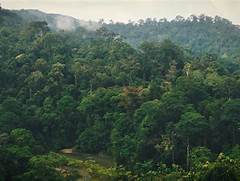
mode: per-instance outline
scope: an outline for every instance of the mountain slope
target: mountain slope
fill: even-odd
[[[46,21],[51,29],[56,30],[63,30],[70,31],[74,30],[79,27],[84,27],[89,30],[95,30],[99,27],[98,23],[89,21],[85,21],[74,18],[70,16],[68,16],[57,14],[50,14],[37,10],[13,10],[12,12],[16,13],[19,16],[26,22],[41,21]]]
[[[120,23],[100,24],[95,22],[79,20],[75,18],[58,14],[50,14],[37,10],[12,10],[14,11],[3,10],[1,12],[0,23],[4,19],[5,24],[11,25],[16,25],[22,23],[22,22],[27,23],[34,21],[46,21],[52,30],[61,30],[72,31],[79,27],[83,27],[89,30],[96,30],[103,26],[108,30],[125,38],[128,43],[137,48],[143,41],[157,41],[161,42],[166,39],[169,39],[175,43],[189,50],[191,50],[194,55],[201,55],[207,53],[216,54],[221,57],[234,58],[240,56],[240,50],[239,46],[240,42],[240,30],[239,26],[233,24],[228,20],[217,16],[214,18],[202,15],[198,16],[191,15],[189,18],[185,19],[179,16],[177,16],[174,20],[170,21],[163,19],[157,21],[154,19],[139,20],[137,24],[133,22],[128,24]]]
[[[12,12],[12,11],[4,9],[1,9],[0,12],[0,25],[3,26],[16,26],[22,23],[23,23],[23,19],[15,13]]]
[[[125,37],[128,42],[132,45],[136,47],[144,41],[162,41],[165,39],[169,39],[178,44],[184,47],[192,50],[194,54],[198,55],[206,52],[211,53],[217,54],[224,57],[228,56],[232,57],[238,55],[240,51],[239,47],[240,41],[240,31],[239,26],[234,25],[229,21],[220,17],[213,18],[206,16],[202,15],[197,17],[193,15],[186,19],[179,16],[175,19],[171,21],[164,19],[157,21],[153,19],[141,20],[137,23],[131,23],[125,24],[121,23],[103,24],[108,29]]]

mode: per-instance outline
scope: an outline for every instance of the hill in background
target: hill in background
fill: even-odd
[[[153,19],[139,20],[136,24],[135,22],[131,22],[127,24],[119,23],[103,24],[107,29],[121,35],[132,45],[136,47],[140,45],[144,41],[162,41],[166,39],[169,39],[179,45],[192,50],[195,55],[199,55],[207,52],[210,53],[217,54],[224,57],[234,57],[239,54],[240,34],[240,30],[239,26],[233,24],[228,20],[217,16],[214,18],[203,15],[197,16],[193,15],[186,19],[178,15],[173,21],[169,21],[165,19],[157,20]]]
[[[228,20],[217,16],[214,18],[203,15],[198,16],[192,15],[185,19],[179,15],[173,20],[169,21],[166,19],[162,19],[158,20],[154,19],[139,20],[138,22],[122,23],[110,23],[86,21],[77,19],[70,16],[66,16],[58,14],[50,14],[37,10],[15,10],[11,11],[5,10],[1,10],[1,19],[5,19],[5,25],[15,25],[21,23],[28,23],[34,21],[46,21],[52,30],[58,30],[73,31],[80,27],[83,27],[88,30],[94,31],[104,26],[105,31],[113,32],[112,35],[119,35],[134,47],[138,47],[143,41],[152,41],[161,42],[168,39],[190,51],[195,55],[201,55],[205,53],[217,54],[219,56],[223,58],[234,58],[239,56],[240,49],[238,45],[240,44],[240,29],[238,25],[234,25]]]
[[[72,17],[58,14],[50,14],[37,10],[29,9],[31,10],[23,10],[25,9],[19,10],[7,10],[5,9],[0,12],[2,14],[0,14],[6,25],[16,24],[23,23],[28,23],[36,21],[43,21],[47,22],[49,27],[53,30],[60,30],[71,31],[75,30],[79,27],[84,27],[85,29],[93,31],[99,28],[99,24],[96,22],[80,20]]]

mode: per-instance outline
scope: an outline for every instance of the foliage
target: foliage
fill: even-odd
[[[81,28],[71,31],[54,31],[49,28],[47,23],[40,21],[30,22],[20,18],[17,14],[7,10],[1,10],[0,43],[0,180],[56,180],[60,181],[74,180],[78,177],[79,169],[84,169],[89,177],[104,180],[239,180],[239,168],[240,122],[239,118],[240,106],[240,67],[238,47],[239,38],[239,29],[226,20],[218,17],[213,19],[206,16],[191,16],[187,20],[180,17],[170,22],[150,20],[141,21],[137,24],[103,24],[103,28],[89,32]],[[113,168],[107,168],[95,162],[72,160],[54,153],[65,148],[74,148],[79,153],[97,154],[102,153],[110,155],[116,163]],[[116,33],[124,34],[133,45],[140,44],[138,49],[128,44]],[[186,50],[175,44],[181,42],[194,52]],[[147,32],[144,39],[149,41],[138,44],[143,37],[143,32]],[[104,26],[116,32],[110,33]],[[215,155],[219,155],[216,160]]]
[[[192,15],[186,18],[180,16],[176,16],[176,19],[168,20],[164,18],[158,20],[154,18],[141,19],[136,22],[132,21],[131,20],[128,24],[115,22],[108,23],[104,23],[103,26],[113,32],[120,35],[126,39],[129,43],[135,47],[138,47],[144,41],[156,41],[161,42],[168,39],[182,46],[192,52],[196,55],[201,55],[206,53],[217,54],[223,57],[234,57],[239,55],[239,49],[237,45],[240,41],[239,34],[239,28],[228,20],[218,16],[214,17],[210,17],[202,14],[198,16]]]

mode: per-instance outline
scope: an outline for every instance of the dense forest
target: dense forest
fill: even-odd
[[[197,17],[193,16],[186,20],[179,18],[170,22],[141,21],[137,24],[126,24],[114,23],[106,25],[94,32],[80,26],[73,31],[58,31],[50,29],[47,23],[42,21],[28,22],[14,12],[7,10],[0,10],[0,181],[74,181],[85,177],[80,170],[86,170],[90,180],[120,180],[209,181],[240,181],[240,122],[239,118],[240,108],[240,83],[239,28],[223,18],[210,19],[205,16]],[[59,149],[72,148],[80,154],[105,154],[112,157],[114,161],[113,166],[108,168],[90,160],[78,160],[59,154]]]
[[[174,20],[161,19],[159,20],[150,18],[145,20],[140,20],[137,22],[131,21],[130,20],[128,24],[111,22],[110,24],[102,23],[104,27],[124,37],[132,46],[137,47],[144,41],[162,41],[166,39],[170,39],[175,43],[183,47],[189,51],[194,55],[201,55],[207,52],[211,53],[216,54],[221,57],[232,57],[234,58],[239,57],[239,52],[240,50],[238,46],[240,42],[240,30],[239,25],[234,25],[228,20],[217,16],[213,18],[208,16],[202,15],[198,16],[192,15],[186,19],[178,15]]]

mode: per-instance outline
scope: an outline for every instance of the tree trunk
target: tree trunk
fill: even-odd
[[[232,133],[233,131],[233,145],[237,144],[236,143],[236,132],[234,127]]]
[[[31,100],[32,96],[32,89],[30,87],[29,92],[29,97]]]
[[[129,86],[131,86],[133,81],[132,79],[131,72],[129,75]]]
[[[187,137],[187,147],[186,152],[187,150],[187,156],[186,161],[187,169],[189,172],[190,164],[190,158],[189,160],[190,154],[190,150],[189,137]]]
[[[175,161],[175,155],[174,148],[173,146],[172,155],[172,162],[174,165]]]
[[[78,75],[74,74],[74,79],[75,85],[77,88],[77,76]]]
[[[175,152],[174,148],[175,150],[174,143],[174,134],[172,131],[171,135],[172,143],[173,146],[172,151],[172,162],[174,165],[175,161],[175,154],[174,150]]]
[[[203,143],[204,147],[207,147],[207,135],[205,133]]]
[[[92,81],[90,81],[90,92],[92,95],[93,88]]]

